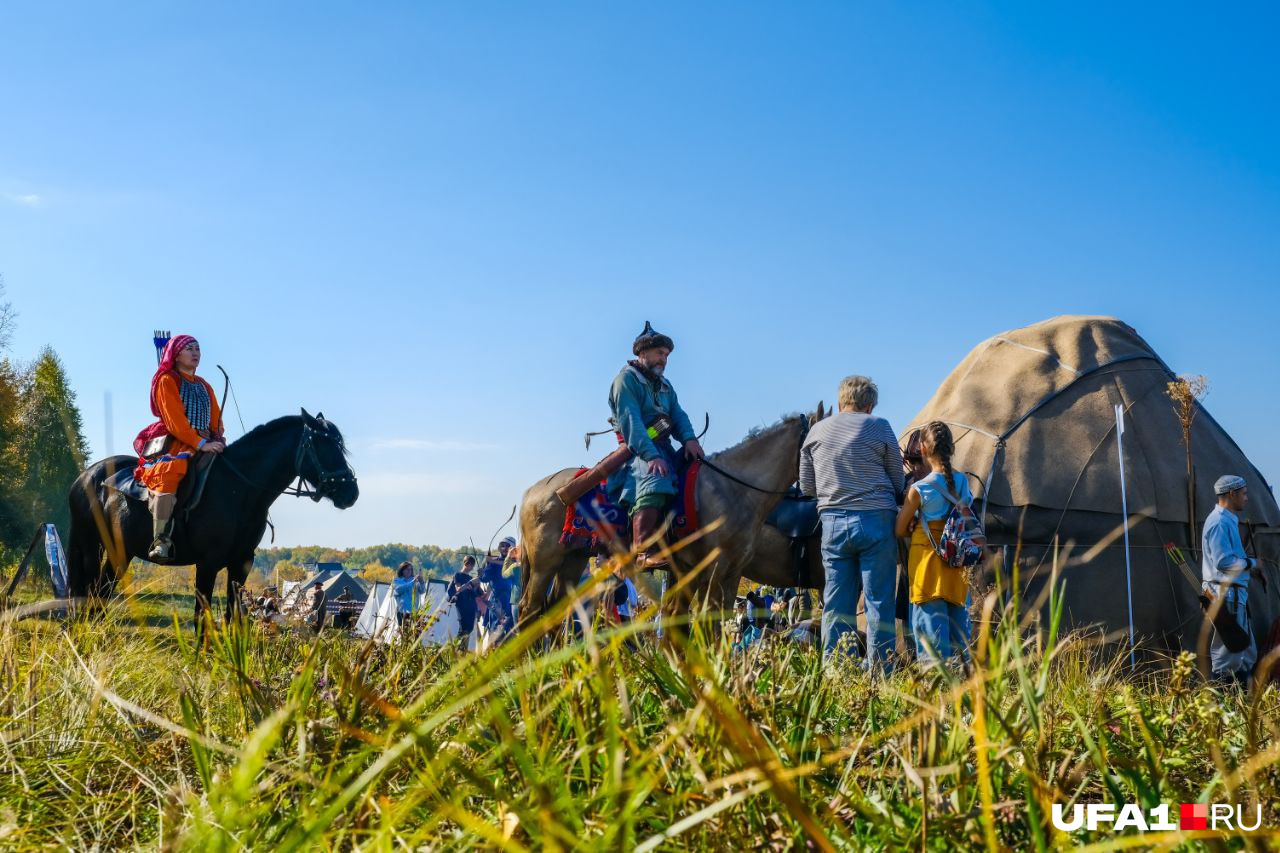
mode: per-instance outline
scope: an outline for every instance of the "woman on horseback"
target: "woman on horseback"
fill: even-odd
[[[163,561],[171,556],[173,547],[170,524],[176,504],[176,494],[190,459],[200,452],[220,453],[224,448],[222,417],[213,388],[196,374],[201,356],[199,342],[190,335],[177,335],[167,343],[151,384],[150,402],[152,413],[160,419],[142,432],[134,446],[141,442],[137,479],[148,488],[153,520],[154,540],[147,556],[154,561]]]

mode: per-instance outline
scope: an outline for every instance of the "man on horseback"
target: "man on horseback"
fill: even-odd
[[[675,344],[670,337],[657,332],[647,320],[644,329],[633,343],[634,360],[628,362],[613,381],[609,397],[613,423],[619,438],[634,454],[634,459],[609,477],[608,490],[629,512],[632,524],[633,547],[638,550],[647,542],[649,548],[636,560],[642,570],[667,568],[668,563],[655,539],[668,505],[677,492],[677,451],[669,439],[673,435],[683,446],[684,455],[690,460],[701,460],[704,454],[688,416],[680,405],[672,385],[665,377],[665,367]]]
[[[151,383],[151,410],[160,420],[143,430],[134,444],[140,456],[135,478],[149,489],[149,501],[153,517],[153,541],[147,557],[153,561],[165,561],[172,555],[171,521],[176,504],[178,487],[187,470],[189,460],[200,452],[221,453],[225,446],[221,413],[213,388],[196,374],[201,355],[198,341],[190,335],[177,335],[166,344]]]

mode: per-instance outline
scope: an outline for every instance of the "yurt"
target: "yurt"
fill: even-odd
[[[1197,402],[1191,432],[1191,475],[1180,421],[1167,390],[1175,375],[1132,326],[1112,317],[1062,316],[992,337],[971,350],[902,433],[903,442],[913,430],[934,419],[949,423],[956,441],[955,468],[969,472],[977,504],[983,508],[993,555],[981,587],[991,584],[995,567],[1017,564],[1028,604],[1042,600],[1057,543],[1066,619],[1070,627],[1100,626],[1114,639],[1128,639],[1131,589],[1134,637],[1150,655],[1195,648],[1202,618],[1195,585],[1174,559],[1179,551],[1196,578],[1199,574],[1199,538],[1204,518],[1216,503],[1212,484],[1221,474],[1239,474],[1248,482],[1250,501],[1241,521],[1246,549],[1266,562],[1250,586],[1250,611],[1260,644],[1280,612],[1280,509],[1266,480],[1222,427]],[[1131,530],[1126,548],[1115,407],[1122,407],[1125,490]]]

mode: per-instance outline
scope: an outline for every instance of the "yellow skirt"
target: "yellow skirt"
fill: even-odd
[[[938,599],[942,599],[954,605],[965,605],[968,594],[968,579],[966,569],[950,567],[937,554],[927,538],[922,526],[917,524],[911,539],[908,558],[908,568],[910,584],[910,601],[914,604],[922,604]],[[929,523],[934,541],[939,543],[945,522],[938,520]]]

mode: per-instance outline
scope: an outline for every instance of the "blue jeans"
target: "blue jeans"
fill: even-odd
[[[944,661],[956,655],[965,661],[968,657],[968,644],[970,636],[970,625],[967,608],[963,605],[955,605],[943,599],[936,599],[925,603],[911,605],[911,622],[917,645],[918,660],[922,663],[928,663]]]
[[[856,608],[860,593],[865,599],[868,662],[871,666],[890,667],[896,641],[895,628],[896,544],[893,529],[896,513],[892,510],[864,510],[828,509],[821,513],[822,531],[821,550],[825,573],[824,604],[822,619],[823,658],[831,659],[843,636],[856,628]]]

